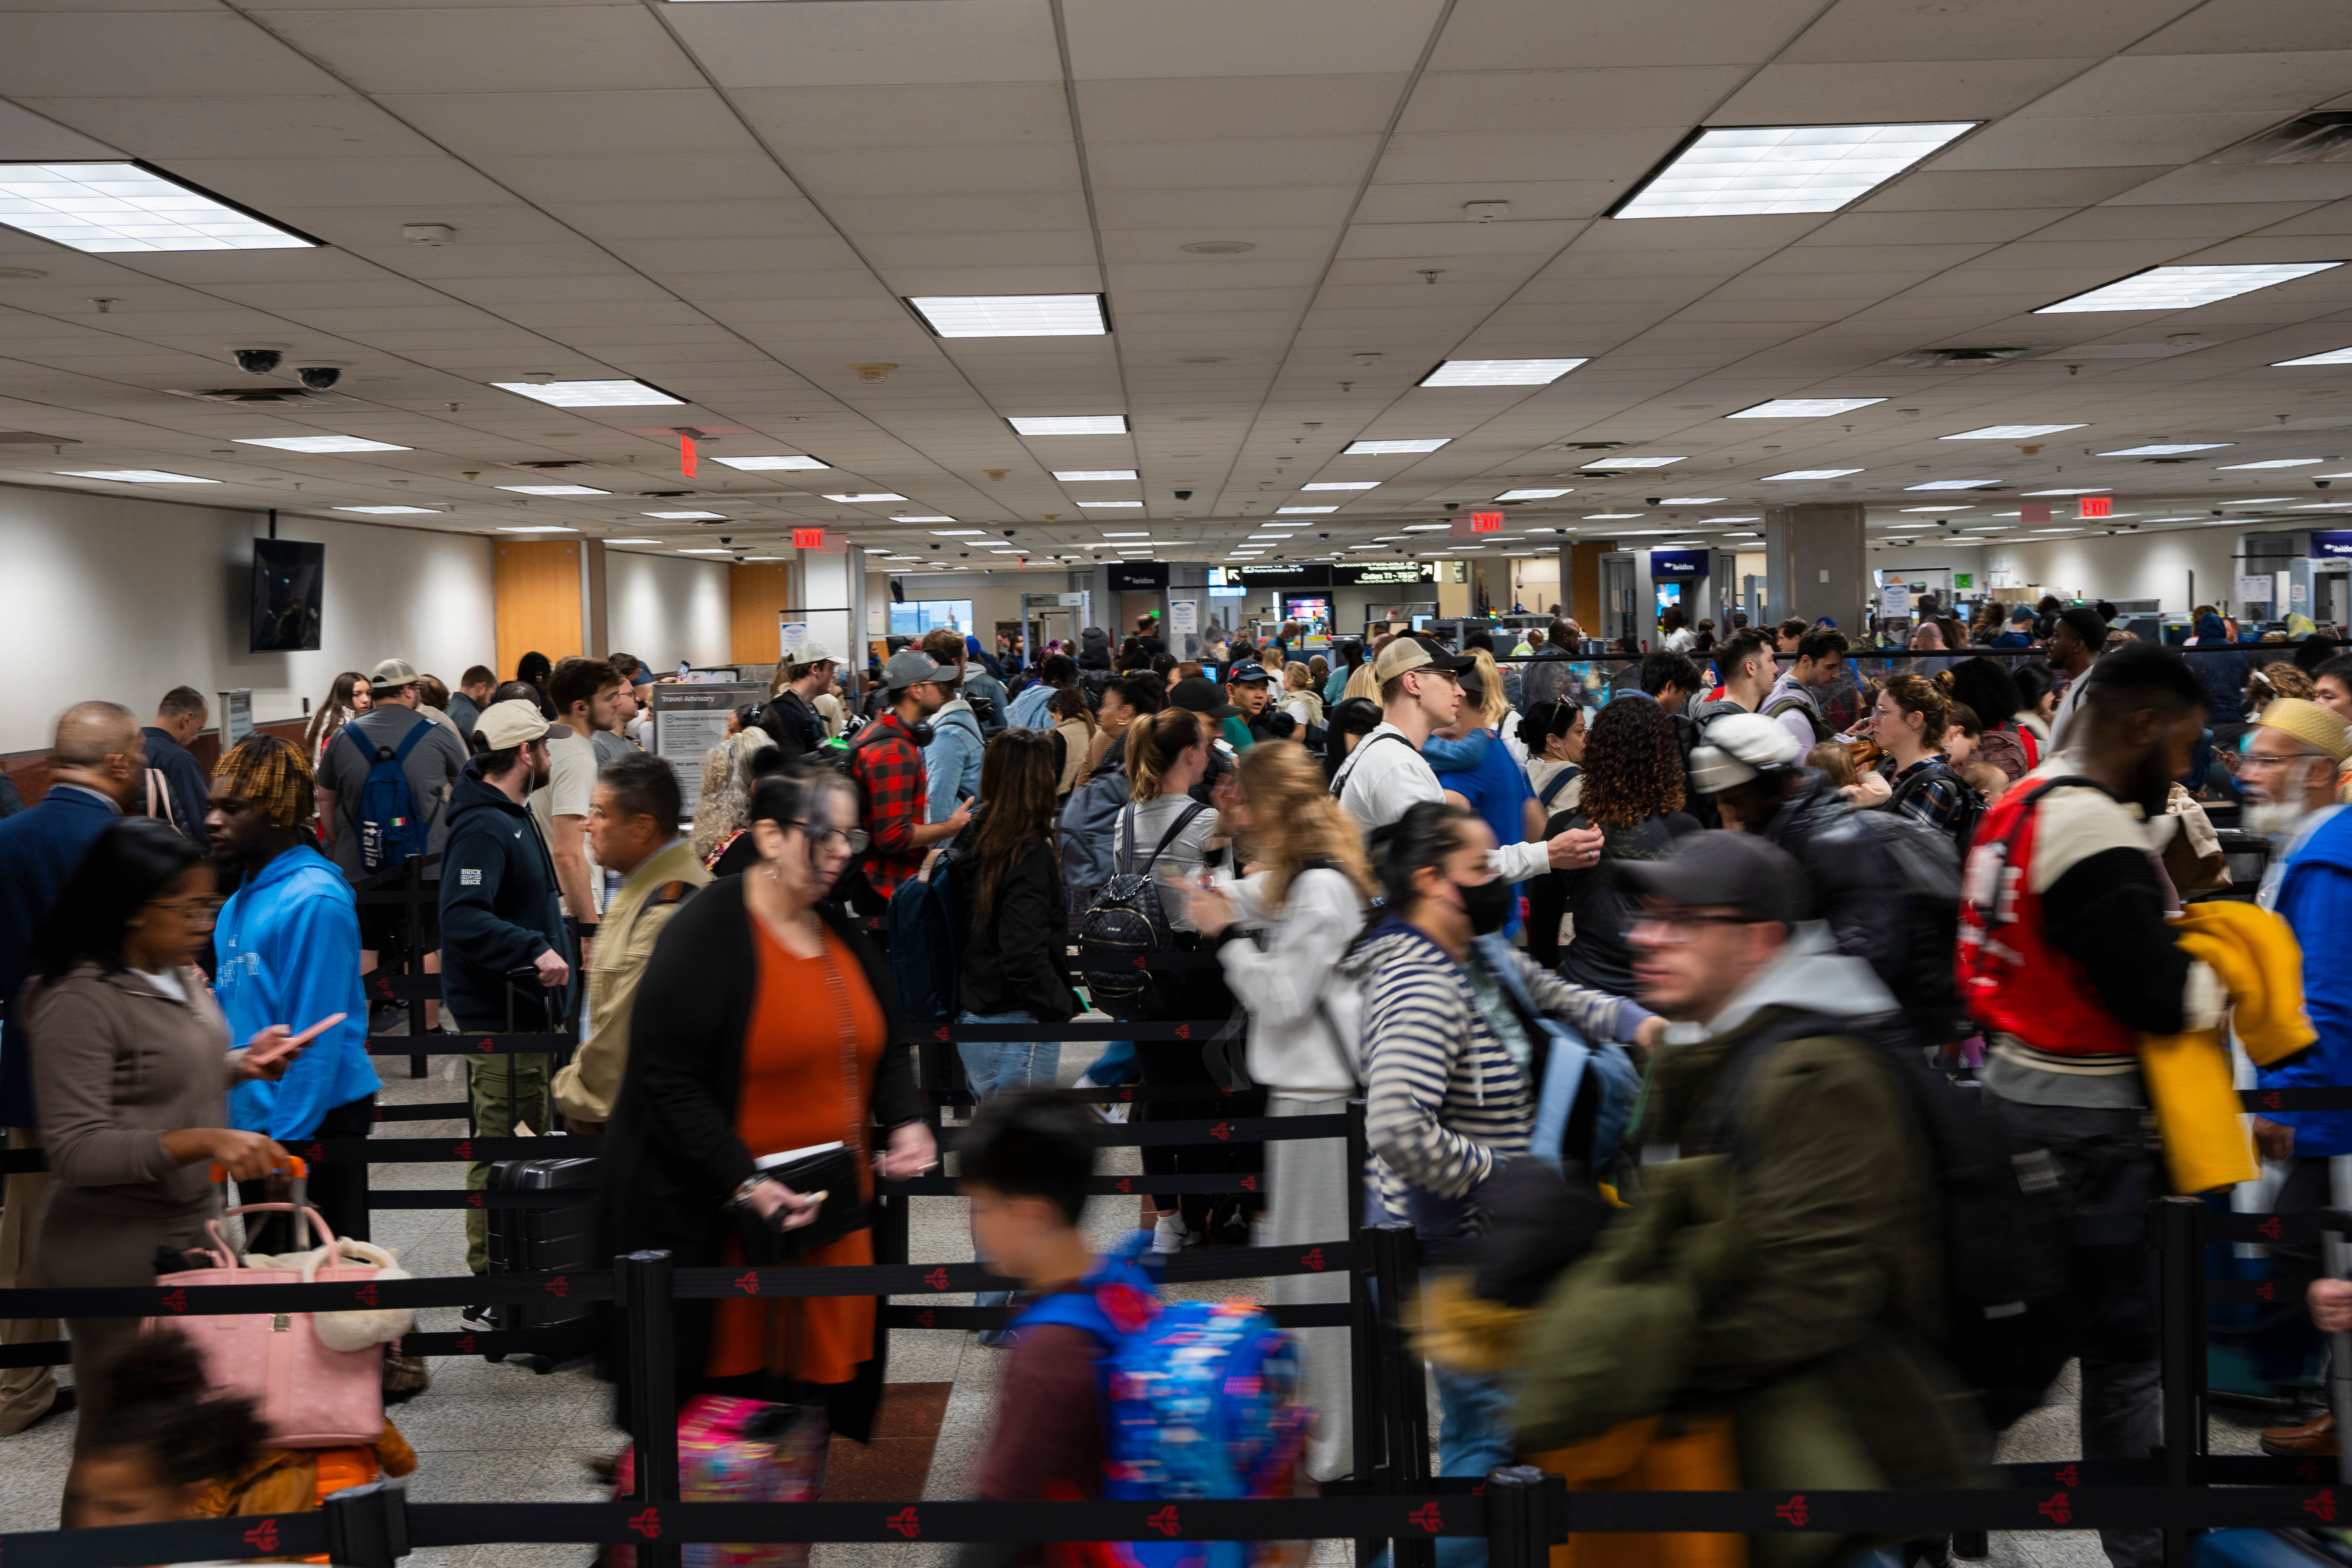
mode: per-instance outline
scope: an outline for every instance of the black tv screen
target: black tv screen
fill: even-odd
[[[313,651],[320,647],[324,544],[257,537],[254,542],[249,652]]]

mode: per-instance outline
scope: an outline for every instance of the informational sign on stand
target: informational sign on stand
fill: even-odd
[[[218,691],[219,705],[217,715],[220,735],[220,748],[225,752],[252,732],[254,727],[250,688]]]
[[[2275,588],[2274,579],[2270,574],[2241,575],[2238,579],[2238,597],[2242,610],[2255,604],[2273,604]]]
[[[849,661],[856,668],[855,650],[861,646],[861,640],[852,635],[851,612],[845,608],[788,608],[779,613],[779,658],[792,659],[794,650],[812,642],[826,649],[836,661]]]
[[[1911,592],[1908,584],[1888,584],[1881,587],[1881,617],[1890,620],[1908,618],[1911,614]]]
[[[651,687],[655,754],[672,764],[680,786],[683,810],[690,819],[698,805],[704,753],[726,739],[731,715],[736,707],[763,700],[767,694],[763,684],[741,681],[723,683],[658,683]]]
[[[1169,629],[1174,635],[1190,637],[1199,632],[1199,601],[1192,599],[1171,599],[1169,603]]]

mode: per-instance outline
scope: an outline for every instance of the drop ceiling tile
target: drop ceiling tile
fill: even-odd
[[[799,237],[832,233],[814,207],[804,200],[767,199],[733,201],[614,202],[547,203],[551,216],[600,242],[636,239],[697,238],[713,240],[744,237]]]
[[[2021,118],[2079,118],[2100,115],[2128,116],[2159,109],[2164,114],[2296,112],[2342,93],[2352,72],[2352,50],[2315,50],[2305,53],[2250,53],[2169,56],[2133,55],[2102,61],[2068,84],[2064,91],[2022,111]]]
[[[2277,236],[2282,237],[2318,235],[2352,235],[2352,201],[2340,201],[2274,225],[2262,232],[2264,237]]]
[[[1442,0],[1292,0],[1273,8],[1251,0],[1065,0],[1072,74],[1088,79],[1185,77],[1299,76],[1406,71],[1417,62],[1444,8]]]
[[[886,11],[849,0],[808,0],[790,5],[717,5],[664,6],[662,16],[719,80],[732,89],[1003,81],[1058,81],[1062,76],[1048,0],[898,0]]]
[[[1088,150],[1089,169],[1097,189],[1184,189],[1351,184],[1360,181],[1380,145],[1374,136],[1171,142],[1153,144],[1118,144]]]
[[[1015,193],[1072,191],[1079,189],[1075,149],[1066,145],[949,146],[926,149],[808,150],[793,156],[793,171],[822,201],[836,191],[864,196],[942,195],[992,192]]]
[[[1083,229],[1041,229],[1013,232],[890,235],[862,237],[861,248],[874,267],[888,268],[936,268],[943,256],[952,256],[958,265],[978,268],[1046,266],[1095,267],[1096,258],[1093,236]]]
[[[20,94],[26,107],[56,121],[155,162],[169,171],[184,160],[253,157],[268,159],[438,156],[441,151],[368,100],[329,86],[329,91],[298,96],[240,93],[220,97],[44,97],[36,92]]]
[[[1790,46],[1784,58],[1792,62],[1979,61],[2071,54],[2096,58],[2124,47],[2195,9],[2196,0],[2087,0],[2053,10],[2032,0],[1982,0],[1968,5],[1889,6],[1877,0],[1840,0]]]
[[[2211,0],[2130,47],[2127,54],[2221,54],[2232,52],[2352,48],[2352,14],[2334,0]]]
[[[1344,184],[1245,189],[1105,190],[1098,182],[1096,194],[1098,220],[1107,232],[1181,228],[1192,230],[1187,239],[1244,237],[1249,227],[1325,227],[1334,232],[1347,214],[1357,187],[1353,180]]]
[[[1090,260],[1082,265],[1040,265],[967,268],[943,264],[926,268],[900,268],[892,269],[887,282],[892,291],[908,296],[945,294],[953,291],[982,293],[1053,293],[1100,291],[1103,283],[1097,269]],[[1045,340],[1059,342],[1100,341],[1092,339]]]
[[[1851,246],[1857,247],[1999,243],[2038,232],[2070,215],[2068,208],[2029,208],[2007,211],[1977,209],[1943,213],[1887,212],[1854,209],[1839,215],[1807,237],[1801,247]]]
[[[1465,221],[1466,205],[1473,201],[1505,200],[1510,204],[1509,221],[1594,218],[1631,188],[1627,178],[1562,181],[1481,181],[1469,178],[1423,184],[1394,182],[1376,176],[1356,214],[1357,221],[1369,223]]]
[[[1210,231],[1216,239],[1241,242],[1254,247],[1243,255],[1186,255],[1181,247],[1203,239],[1202,228],[1124,228],[1106,226],[1101,233],[1106,256],[1112,261],[1126,263],[1168,263],[1187,268],[1196,276],[1192,288],[1204,289],[1244,286],[1252,268],[1269,261],[1321,260],[1329,255],[1338,234],[1337,227],[1279,227],[1231,225]]]
[[[1539,180],[1552,176],[1571,163],[1580,175],[1636,179],[1673,149],[1686,132],[1684,126],[1647,128],[1625,127],[1581,132],[1570,138],[1561,134],[1524,132],[1427,132],[1392,136],[1381,158],[1379,179],[1392,183],[1424,183],[1491,177],[1501,180]]]
[[[855,253],[836,234],[816,233],[792,236],[720,239],[683,235],[667,238],[606,241],[610,254],[627,265],[658,276],[671,270],[698,273],[720,270],[848,270],[860,265]]]
[[[1826,239],[1819,231],[1801,245],[1786,248],[1759,261],[1745,276],[1751,277],[1798,274],[1846,273],[1882,269],[1891,273],[1908,269],[1918,276],[1983,255],[1998,242],[1988,238],[1970,242],[1855,244]]]
[[[1059,82],[984,82],[912,85],[739,89],[730,97],[754,127],[788,158],[800,151],[858,148],[931,148],[953,144],[1068,142],[1072,135],[1066,95]]]
[[[703,89],[553,92],[512,95],[450,94],[379,95],[383,105],[461,154],[494,166],[495,160],[536,154],[654,153],[676,154],[744,152],[754,145],[715,93]]]
[[[1080,119],[1088,147],[1128,142],[1156,142],[1197,135],[1202,128],[1244,128],[1259,136],[1286,137],[1380,132],[1386,128],[1410,78],[1401,73],[1131,79],[1112,81],[1080,79],[1076,85]]]
[[[1551,0],[1459,0],[1428,66],[1437,71],[1653,66],[1757,65],[1778,54],[1821,10],[1817,0],[1698,0],[1664,26],[1655,5],[1642,0],[1600,0],[1568,7]]]
[[[366,93],[520,92],[694,88],[703,79],[660,25],[646,8],[581,5],[555,12],[541,6],[478,5],[460,7],[319,10],[281,14],[271,26],[294,47]]]
[[[1439,71],[1423,76],[1396,128],[1402,132],[1441,131],[1563,132],[1619,129],[1630,125],[1672,125],[1677,134],[1701,121],[1747,78],[1748,72],[1737,65],[1676,68],[1629,67],[1614,70]]]
[[[688,159],[647,153],[510,156],[501,153],[480,153],[474,156],[498,181],[525,199],[541,203],[698,200],[803,200],[803,195],[770,156],[746,140],[739,151],[700,153]]]
[[[2030,208],[2089,205],[2168,172],[2172,165],[2138,164],[2085,168],[2026,168],[1995,171],[1928,169],[1904,178],[1884,192],[1867,198],[1852,211],[1865,213],[1944,213],[1979,209]]]
[[[2087,58],[2039,58],[1854,64],[1771,63],[1706,118],[1706,123],[1726,126],[1794,123],[1993,120],[2011,113],[2065,83],[2095,62]]]
[[[2195,164],[2163,174],[2108,199],[2107,209],[2179,205],[2200,208],[2214,203],[2245,203],[2248,213],[2269,211],[2292,203],[2320,203],[2352,195],[2352,166],[2336,163],[2267,166]]]
[[[135,22],[136,46],[126,47],[125,25],[112,11],[74,10],[12,13],[8,24],[8,47],[0,54],[0,93],[20,98],[184,92],[191,82],[223,82],[258,95],[334,94],[343,90],[332,77],[231,10],[188,14],[145,14]]]
[[[2031,119],[2018,116],[1987,128],[1937,158],[1934,172],[2088,168],[2117,165],[2126,158],[2177,164],[2195,160],[2276,122],[2277,114],[2264,111],[2231,114],[2148,114]]]

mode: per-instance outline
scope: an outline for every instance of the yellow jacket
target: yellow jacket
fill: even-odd
[[[2248,902],[2216,900],[2189,905],[2174,924],[2181,948],[2213,972],[2230,1000],[2232,1029],[2255,1064],[2267,1066],[2308,1047],[2317,1038],[2304,1008],[2301,949],[2284,920]],[[2177,1192],[2191,1194],[2253,1179],[2260,1171],[2233,1081],[2230,1054],[2218,1029],[2201,1029],[2173,1036],[2141,1035],[2139,1055],[2150,1104],[2157,1117],[2172,1185]]]

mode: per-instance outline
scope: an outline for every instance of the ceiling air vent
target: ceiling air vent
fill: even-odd
[[[527,460],[519,462],[506,463],[500,466],[512,469],[534,472],[548,473],[583,469],[600,466],[585,460]]]
[[[166,389],[173,395],[213,403],[237,405],[263,405],[310,403],[332,400],[332,395],[310,390],[304,387],[241,387],[234,388],[198,390]]]
[[[2252,136],[2203,160],[2215,164],[2301,164],[2352,162],[2352,112],[2336,111],[2306,114]]]
[[[1916,349],[1896,356],[1889,363],[1921,368],[1964,367],[2001,363],[2021,359],[2042,351],[2047,345],[1942,348]]]

